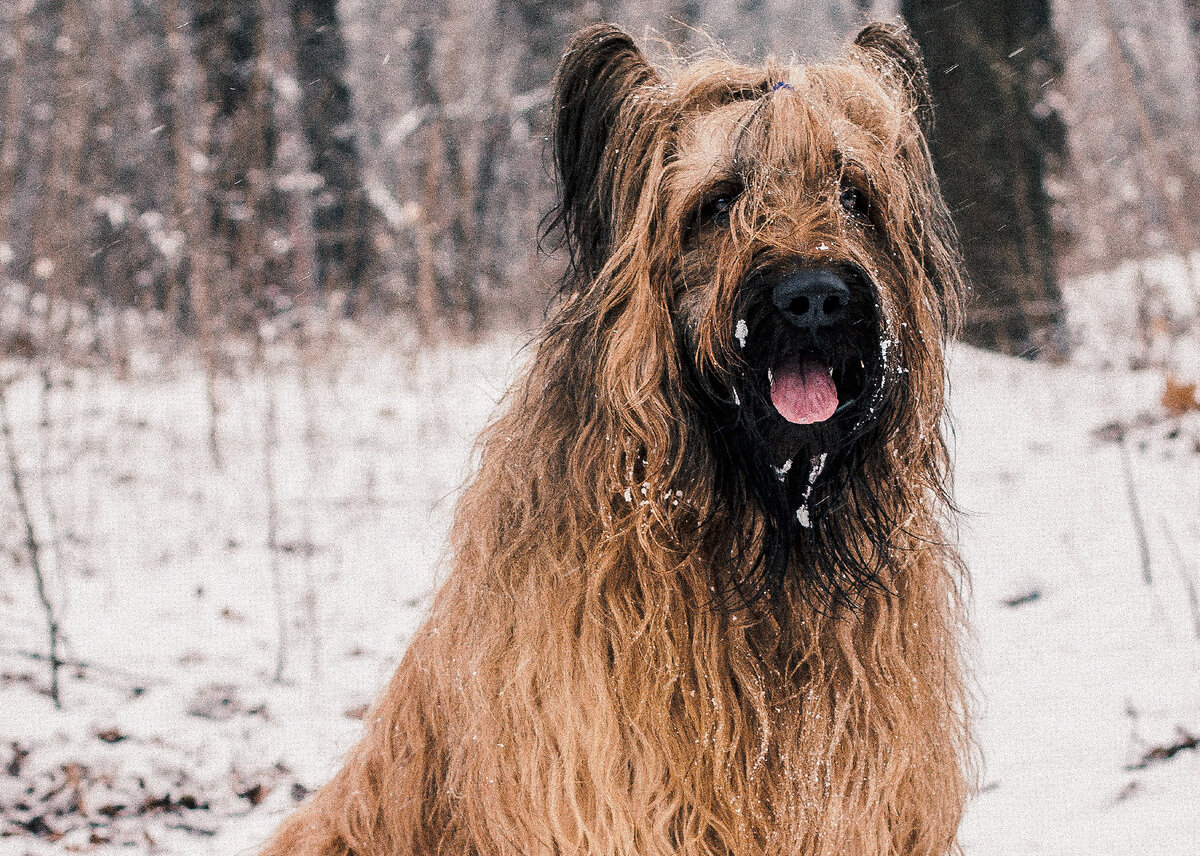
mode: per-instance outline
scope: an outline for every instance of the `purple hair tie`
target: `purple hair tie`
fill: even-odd
[[[771,87],[771,92],[784,88],[794,91],[794,87],[788,83],[784,81],[778,81]]]

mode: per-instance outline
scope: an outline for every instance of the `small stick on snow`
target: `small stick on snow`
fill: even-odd
[[[1160,515],[1158,522],[1173,558],[1176,563],[1179,575],[1186,592],[1192,617],[1194,635],[1200,641],[1200,602],[1195,581],[1196,573],[1195,569],[1190,563],[1186,561],[1171,529]]]
[[[1145,522],[1137,496],[1132,468],[1131,457],[1129,453],[1124,432],[1117,437],[1117,442],[1121,459],[1123,475],[1133,524],[1138,543],[1144,583],[1148,586],[1153,583],[1149,548]]]

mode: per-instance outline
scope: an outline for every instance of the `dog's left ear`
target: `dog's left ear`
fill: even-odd
[[[869,65],[884,76],[885,81],[893,82],[901,87],[923,130],[927,133],[933,126],[933,107],[928,75],[921,49],[908,28],[901,23],[871,22],[861,29],[853,41],[856,58]]]
[[[603,172],[606,151],[627,99],[637,88],[657,80],[658,75],[628,34],[613,25],[599,24],[580,31],[570,43],[557,72],[554,105],[554,154],[560,193],[559,205],[551,227],[562,226],[574,267],[586,276],[592,276],[603,266],[612,238],[612,213]]]

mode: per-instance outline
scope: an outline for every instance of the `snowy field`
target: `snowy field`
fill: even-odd
[[[286,353],[270,354],[261,371],[222,374],[216,385],[219,467],[212,456],[204,375],[186,354],[165,361],[137,353],[124,380],[99,370],[58,368],[45,377],[5,362],[10,422],[50,592],[67,640],[59,711],[47,696],[46,633],[7,467],[0,500],[6,523],[0,567],[0,854],[235,854],[252,851],[294,803],[329,776],[359,730],[363,708],[386,680],[430,600],[457,488],[469,472],[472,441],[524,357],[516,339],[417,353],[402,335],[345,336],[308,366]],[[958,347],[952,361],[957,497],[964,510],[962,540],[973,576],[974,664],[983,777],[961,833],[967,856],[1123,856],[1130,852],[1195,856],[1200,838],[1200,503],[1200,411],[1171,416],[1161,405],[1166,363],[1194,382],[1200,363],[1180,351],[1154,357],[1155,341],[1136,345],[1154,367],[1131,371],[1132,355],[1112,347],[1112,330],[1082,345],[1066,366],[1027,363]]]

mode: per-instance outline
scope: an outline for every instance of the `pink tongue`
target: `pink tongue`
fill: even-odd
[[[797,424],[810,424],[825,421],[833,415],[838,405],[837,391],[827,365],[813,357],[792,357],[774,369],[771,396],[775,408],[788,421]]]

